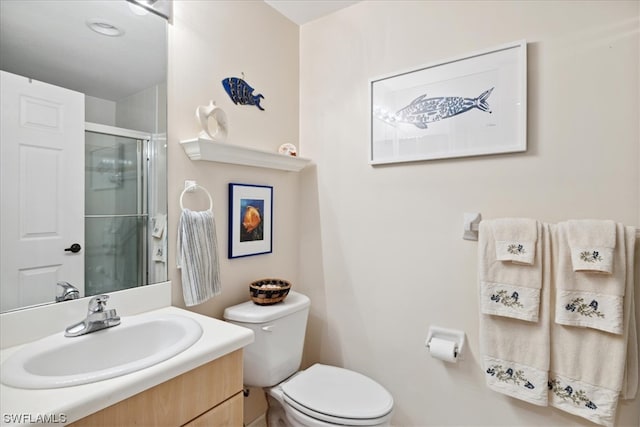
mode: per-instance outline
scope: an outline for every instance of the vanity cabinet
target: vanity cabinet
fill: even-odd
[[[70,426],[94,426],[98,427],[125,426],[187,426],[191,427],[242,426],[243,422],[242,365],[242,350],[240,349],[158,385],[86,417],[75,422]]]
[[[183,427],[205,427],[218,426],[231,427],[235,426],[239,427],[243,426],[243,402],[244,396],[242,392],[240,392],[187,424]]]

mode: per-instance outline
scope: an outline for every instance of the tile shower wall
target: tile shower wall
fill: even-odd
[[[487,390],[479,364],[476,285],[476,243],[461,240],[463,212],[480,211],[484,217],[529,216],[550,222],[571,218],[610,218],[632,225],[640,225],[639,132],[639,3],[635,1],[366,1],[300,27],[300,130],[301,152],[315,161],[318,167],[302,173],[300,214],[306,221],[300,235],[300,284],[312,301],[306,360],[333,363],[364,372],[389,388],[396,401],[394,424],[408,426],[476,425],[484,426],[593,425],[588,422],[549,408],[536,407]],[[376,167],[368,166],[368,79],[521,39],[528,40],[528,151],[523,153]],[[450,366],[430,357],[423,344],[430,324],[465,330],[470,343],[464,361]],[[621,403],[617,426],[637,426],[640,418],[640,400]]]

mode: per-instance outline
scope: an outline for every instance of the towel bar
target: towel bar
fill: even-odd
[[[478,240],[479,223],[482,218],[480,213],[464,213],[464,230],[463,239],[468,240]],[[640,238],[640,227],[636,227],[636,238]]]
[[[467,240],[478,241],[478,236],[479,224],[482,219],[482,215],[479,213],[464,213],[464,226],[463,239]]]

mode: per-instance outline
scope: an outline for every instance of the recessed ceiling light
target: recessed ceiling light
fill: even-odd
[[[87,21],[87,26],[93,31],[106,36],[116,37],[124,34],[124,31],[119,28],[111,23],[105,20],[101,19],[91,19]]]

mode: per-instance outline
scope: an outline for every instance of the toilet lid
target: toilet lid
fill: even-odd
[[[371,420],[385,417],[391,413],[393,406],[393,399],[390,393],[378,383],[363,375],[346,369],[319,364],[315,364],[287,381],[282,386],[285,400],[297,409],[312,417],[335,422],[336,418],[354,421],[354,425],[359,424],[358,420]]]

